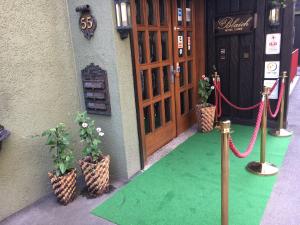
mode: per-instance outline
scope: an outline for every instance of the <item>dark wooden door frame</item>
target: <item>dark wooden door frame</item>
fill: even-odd
[[[193,35],[192,42],[192,46],[193,50],[192,50],[195,54],[194,64],[193,68],[195,82],[196,84],[199,78],[199,73],[204,75],[205,71],[205,25],[204,27],[205,21],[205,0],[199,0],[201,1],[194,0],[195,7],[192,13],[193,18],[194,22],[193,26],[197,26]],[[137,86],[138,86],[136,78],[134,80],[136,104],[137,119],[139,139],[141,158],[141,167],[144,168],[145,163],[147,159],[146,147],[145,146],[145,141],[143,137],[143,132],[141,124],[140,108],[138,102],[139,98],[138,95],[139,95]],[[138,55],[134,48],[134,28],[130,35],[132,57],[133,73],[136,74],[137,69],[135,63],[135,57]],[[195,87],[193,104],[197,104],[197,96],[196,85]],[[135,20],[135,12],[132,4],[131,5],[132,15],[132,19]],[[198,9],[196,14],[195,6]]]

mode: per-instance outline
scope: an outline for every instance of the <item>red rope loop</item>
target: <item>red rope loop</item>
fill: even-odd
[[[217,118],[221,117],[222,113],[222,102],[221,101],[222,99],[220,95],[218,95],[219,100],[218,101],[218,105],[219,103],[218,108],[219,108],[217,117],[219,117]],[[219,79],[218,85],[217,83],[218,87],[219,91],[221,88],[221,84]]]
[[[214,82],[215,89],[216,89],[221,98],[223,98],[224,101],[232,107],[238,110],[244,111],[251,110],[255,109],[259,107],[261,103],[260,102],[252,106],[246,107],[240,107],[230,102],[223,94],[220,89],[220,85],[216,84],[216,82]]]
[[[277,115],[279,111],[283,96],[285,88],[285,83],[282,83],[281,85],[279,97],[276,108],[274,113],[273,113],[270,105],[270,101],[268,98],[268,109],[269,115],[273,118],[275,118]]]
[[[247,148],[245,152],[241,153],[236,147],[233,142],[232,137],[229,138],[229,146],[232,151],[234,155],[240,158],[244,158],[248,156],[252,151],[257,138],[257,134],[258,134],[262,118],[265,101],[263,99],[259,104],[259,109],[257,118],[255,128],[249,143]]]

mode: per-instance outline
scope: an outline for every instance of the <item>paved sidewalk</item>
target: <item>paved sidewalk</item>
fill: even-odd
[[[279,173],[277,181],[274,187],[270,198],[268,203],[262,220],[261,225],[300,225],[300,173],[299,169],[300,163],[300,82],[298,82],[290,98],[288,117],[289,124],[288,128],[294,132],[291,143],[290,144],[281,169]]]

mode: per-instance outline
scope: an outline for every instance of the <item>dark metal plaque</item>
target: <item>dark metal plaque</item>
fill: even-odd
[[[111,115],[111,111],[110,102],[108,83],[107,76],[107,72],[98,66],[92,63],[86,67],[81,71],[82,75],[82,78],[86,111],[91,114],[107,115]]]
[[[253,31],[254,27],[254,16],[251,14],[240,14],[242,15],[237,15],[227,16],[217,17],[215,20],[215,34],[218,35],[235,34],[248,33]]]

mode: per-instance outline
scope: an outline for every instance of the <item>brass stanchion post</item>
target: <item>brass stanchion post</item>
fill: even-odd
[[[215,128],[219,130],[220,130],[220,121],[218,120],[218,116],[216,111],[215,116]],[[220,81],[220,77],[216,71],[213,76],[214,78],[212,79],[215,79],[217,85]],[[217,108],[218,106],[216,105],[215,107]],[[215,97],[217,97],[216,95]]]
[[[278,129],[275,129],[269,130],[269,134],[273,136],[281,137],[285,137],[290,136],[294,133],[285,129],[284,128],[284,117],[285,99],[285,89],[284,91],[281,102],[280,109],[279,122]],[[285,84],[285,79],[287,76],[287,72],[283,72],[281,79],[282,84]]]
[[[221,137],[221,224],[224,225],[228,225],[228,205],[229,185],[229,144],[228,144],[230,132],[230,128],[231,122],[229,121],[224,121],[220,123]]]
[[[254,174],[263,176],[272,175],[276,174],[278,172],[278,168],[273,164],[266,162],[266,145],[267,125],[267,109],[268,111],[267,101],[269,90],[269,88],[265,87],[264,88],[264,92],[262,93],[263,97],[264,105],[262,118],[261,125],[261,140],[260,155],[260,159],[259,163],[254,161],[249,163],[246,167],[246,169],[250,172]]]

